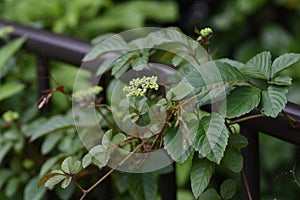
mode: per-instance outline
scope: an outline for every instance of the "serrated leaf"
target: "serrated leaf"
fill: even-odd
[[[262,94],[262,98],[261,102],[260,107],[261,112],[267,116],[269,116],[275,118],[276,118],[286,105],[287,103],[287,99],[286,95],[288,91],[287,87],[283,86],[269,86],[266,91],[263,91]]]
[[[193,150],[188,137],[187,133],[181,133],[178,128],[173,127],[167,129],[164,135],[164,147],[173,160],[180,163],[184,163],[189,157],[192,151]]]
[[[16,82],[6,82],[8,83],[4,83],[0,85],[0,101],[7,98],[11,97],[16,94],[20,92],[24,89],[24,85],[20,83]]]
[[[37,127],[37,129],[33,131],[31,138],[31,141],[33,141],[49,133],[56,131],[69,129],[74,127],[74,123],[73,119],[69,116],[56,115],[52,117],[45,123],[45,124],[39,127]]]
[[[226,179],[221,185],[220,189],[220,193],[223,199],[227,200],[232,198],[235,195],[237,186],[235,181],[232,179]]]
[[[233,172],[238,173],[240,173],[243,167],[243,159],[242,155],[240,151],[234,148],[228,148],[225,152],[224,158],[222,160],[227,168]]]
[[[157,187],[157,182],[156,178],[153,173],[144,173],[140,174],[128,174],[128,183],[129,181],[128,188],[129,192],[133,198],[133,199],[138,200],[155,200],[156,198],[158,188]]]
[[[229,64],[230,65],[238,69],[243,67],[245,65],[243,63],[233,60],[226,58],[222,58],[224,59],[220,59],[216,60],[218,61]]]
[[[190,84],[195,88],[195,94],[199,102],[213,101],[219,97],[224,97],[227,89],[233,86],[243,82],[248,79],[236,68],[228,64],[217,61],[217,62],[212,61],[201,65],[197,68],[192,69],[185,77]]]
[[[125,54],[124,54],[117,59],[112,63],[113,67],[112,68],[112,73],[111,73],[113,76],[117,74],[124,69],[128,68],[129,67],[131,62],[138,57],[139,57],[139,52],[135,51],[131,51],[133,52],[129,52]]]
[[[234,148],[239,149],[245,148],[248,144],[248,139],[244,136],[240,134],[233,134],[229,136],[228,145]]]
[[[37,186],[39,182],[39,177],[38,176],[31,178],[31,179],[26,185],[24,192],[24,200],[38,200],[42,199],[46,191],[46,189],[45,187],[39,188]]]
[[[104,40],[99,43],[83,58],[83,62],[91,61],[92,60],[103,55],[104,54],[111,52],[117,52],[124,51],[128,50],[127,44],[123,38],[119,35],[117,34],[115,35],[110,37]]]
[[[288,76],[279,76],[275,77],[271,82],[270,80],[268,83],[281,86],[287,86],[292,84],[292,78]]]
[[[191,183],[192,191],[196,199],[200,196],[207,187],[213,174],[215,164],[212,162],[206,159],[200,159],[202,160],[193,161],[192,169],[190,177],[191,181]]]
[[[271,56],[270,52],[268,52],[264,51],[264,52],[258,54],[252,58],[248,61],[246,63],[243,67],[239,68],[242,73],[246,75],[254,78],[258,78],[268,80],[271,76]]]
[[[6,44],[0,48],[0,79],[4,74],[3,75],[2,71],[4,67],[4,66],[11,56],[17,52],[17,51],[23,44],[26,40],[26,38],[25,37],[21,37],[16,39],[15,39]],[[1,95],[1,91],[0,93]]]
[[[278,57],[273,61],[271,69],[271,77],[275,76],[277,74],[281,71],[289,67],[300,60],[300,54],[292,53],[287,53]]]
[[[226,100],[226,105],[224,102],[221,106],[221,113],[223,113],[225,117],[230,118],[234,118],[239,117],[251,111],[256,107],[257,107],[260,101],[260,94],[261,90],[257,88],[250,86],[242,86],[236,88],[227,95]]]
[[[199,198],[199,200],[221,200],[221,199],[217,191],[215,190],[217,189],[211,188],[207,189],[204,193],[203,192]]]
[[[68,177],[62,172],[64,171],[59,170],[55,170],[49,174],[45,175],[40,181],[38,185],[39,186],[40,186],[44,183],[45,183],[45,187],[49,188],[53,188],[54,186],[62,181],[66,178]]]
[[[193,145],[194,149],[200,153],[202,155],[212,161],[218,164],[219,164],[224,154],[225,149],[227,144],[228,137],[228,132],[224,122],[225,122],[223,117],[216,113],[212,113],[210,117],[204,117],[200,122],[198,126],[198,130],[197,131],[193,137]]]
[[[79,172],[81,167],[81,162],[77,160],[73,160],[73,158],[69,156],[70,157],[65,158],[61,165],[61,167],[62,171],[66,173],[67,174],[71,175],[75,174]]]

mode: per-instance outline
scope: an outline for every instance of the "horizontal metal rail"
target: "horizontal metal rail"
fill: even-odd
[[[24,48],[28,50],[46,57],[50,59],[60,60],[61,61],[78,66],[80,66],[82,62],[81,60],[85,54],[91,50],[92,46],[88,42],[76,39],[62,35],[53,33],[49,31],[42,30],[31,28],[21,25],[14,23],[4,21],[0,19],[0,27],[9,26],[14,26],[14,33],[12,34],[12,38],[20,37],[25,35],[27,38]],[[256,131],[261,131],[265,133],[278,138],[300,146],[300,129],[298,129],[291,127],[287,120],[281,117],[274,119],[268,118],[262,118],[251,120],[242,124]],[[283,111],[300,121],[300,106],[289,102]],[[256,114],[255,110],[252,114]]]

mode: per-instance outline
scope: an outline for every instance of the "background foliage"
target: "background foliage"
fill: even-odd
[[[0,18],[15,21],[28,25],[70,35],[82,39],[90,40],[94,37],[107,32],[117,32],[135,27],[159,25],[167,26],[172,25],[177,25],[190,35],[196,37],[193,33],[194,26],[201,27],[210,26],[215,31],[211,45],[211,50],[214,57],[228,57],[242,61],[246,61],[251,57],[264,50],[270,51],[274,58],[285,52],[300,52],[300,28],[298,24],[300,17],[300,3],[296,0],[261,0],[249,1],[245,0],[233,1],[218,0],[210,1],[194,1],[188,0],[151,2],[147,1],[78,0],[72,1],[57,0],[49,1],[27,0],[3,0],[0,4]],[[55,187],[55,192],[50,193],[42,188],[38,190],[34,187],[38,182],[37,174],[43,175],[67,156],[74,153],[80,156],[83,152],[80,142],[74,129],[68,122],[70,115],[67,111],[70,105],[68,100],[63,95],[58,93],[54,94],[52,99],[53,111],[49,113],[50,121],[40,116],[36,103],[39,98],[37,94],[35,58],[26,52],[20,51],[15,56],[6,61],[2,68],[0,59],[0,90],[13,91],[9,94],[0,93],[0,115],[10,110],[20,113],[20,118],[8,126],[3,119],[0,119],[1,134],[0,139],[0,161],[0,199],[8,199],[12,198],[21,199],[39,199],[47,193],[48,198],[72,199],[78,197],[73,184],[66,191]],[[296,199],[300,194],[299,189],[294,183],[290,171],[293,167],[295,161],[299,160],[300,151],[298,147],[261,134],[261,138],[262,199]],[[75,67],[51,61],[49,67],[56,82],[65,86],[67,91],[71,91],[74,79],[77,71]],[[176,166],[177,170],[179,190],[179,199],[185,199],[192,198],[188,188],[189,180],[188,176],[191,169],[191,161],[185,164]],[[299,63],[284,73],[293,77],[293,84],[288,95],[290,101],[300,103],[299,87],[300,83],[300,68]],[[33,141],[29,141],[34,133],[29,132],[42,123],[54,134],[46,135],[36,135]],[[12,52],[19,47],[20,40],[9,48]],[[2,59],[11,55],[4,56],[3,52],[8,52],[7,48],[0,53]],[[87,72],[81,75],[84,81],[89,75]],[[58,86],[53,80],[52,82],[53,89]],[[220,176],[225,172],[220,169]],[[58,116],[54,114],[67,112]],[[61,119],[66,123],[60,125]],[[99,172],[95,169],[92,174]],[[60,126],[53,127],[53,123]],[[300,178],[298,166],[297,174]]]

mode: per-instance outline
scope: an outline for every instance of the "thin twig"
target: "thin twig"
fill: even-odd
[[[87,194],[97,186],[104,180],[113,172],[120,166],[128,159],[141,147],[148,141],[146,139],[144,142],[139,145],[131,152],[121,161],[114,167],[101,178],[89,188],[87,190],[83,190],[83,194],[81,198],[79,199],[82,200],[83,200]]]
[[[298,181],[295,173],[296,167],[297,162],[296,161],[293,167],[292,173],[294,180],[294,181],[299,188],[300,188],[300,182]]]
[[[249,200],[253,200],[251,194],[247,179],[245,173],[243,169],[242,173],[243,181],[244,182],[247,194]]]

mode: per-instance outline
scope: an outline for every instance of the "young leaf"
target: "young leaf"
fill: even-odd
[[[271,69],[271,77],[272,77],[276,75],[281,71],[289,67],[300,60],[300,54],[292,53],[287,53],[280,56],[273,61]]]
[[[204,193],[203,192],[199,198],[199,200],[221,200],[221,199],[217,191],[213,188],[211,188],[207,189]]]
[[[206,159],[200,159],[202,160],[193,161],[192,169],[190,177],[191,181],[191,183],[192,191],[196,199],[201,195],[208,185],[213,174],[215,164],[212,162]]]
[[[64,160],[61,165],[61,167],[62,171],[66,173],[67,174],[71,175],[75,174],[79,172],[81,168],[81,162],[77,160],[73,160],[73,158],[69,156],[65,159]]]
[[[228,118],[233,118],[238,117],[250,112],[251,111],[256,107],[257,107],[260,101],[260,94],[261,90],[254,87],[248,86],[242,86],[236,88],[227,95],[226,104],[224,103],[221,106],[221,113],[225,113],[223,114]]]
[[[53,188],[54,186],[62,181],[68,177],[62,172],[64,171],[58,170],[54,170],[53,172],[45,176],[41,179],[39,184],[37,185],[42,185],[45,181],[45,187],[49,188]],[[45,180],[46,179],[48,180]]]
[[[72,177],[70,176],[68,177],[66,177],[62,182],[61,187],[64,189],[68,187],[72,180]]]
[[[102,145],[98,145],[94,147],[90,150],[90,154],[94,157],[92,159],[92,163],[99,167],[100,168],[104,167],[106,165],[110,158],[110,150]]]
[[[134,199],[137,200],[154,200],[156,199],[157,189],[157,183],[156,178],[153,173],[144,173],[142,174],[129,174],[128,177],[128,188],[129,192]]]
[[[228,179],[224,181],[223,182],[221,185],[220,189],[220,193],[223,199],[226,200],[230,199],[235,195],[237,186],[235,181],[231,179]]]
[[[243,167],[243,158],[240,151],[236,149],[229,147],[225,152],[224,158],[222,160],[227,168],[233,172],[237,173],[241,172],[241,171]]]
[[[91,163],[92,165],[92,158],[93,156],[89,153],[88,153],[83,157],[82,162],[82,166],[84,169],[90,165]]]
[[[254,78],[258,78],[268,80],[271,76],[271,56],[270,52],[268,52],[264,51],[264,52],[258,54],[249,60],[243,67],[239,68],[242,73],[249,76]]]
[[[210,117],[204,117],[200,122],[197,130],[194,137],[193,138],[193,147],[202,155],[212,161],[218,164],[219,164],[224,154],[225,149],[227,144],[228,136],[228,132],[224,122],[224,118],[218,114],[216,113],[212,113]]]
[[[288,91],[287,87],[283,86],[269,86],[266,91],[263,91],[262,94],[262,98],[260,106],[261,112],[267,116],[269,116],[275,118],[278,116],[278,115],[283,109],[287,103],[287,99],[286,94]]]

